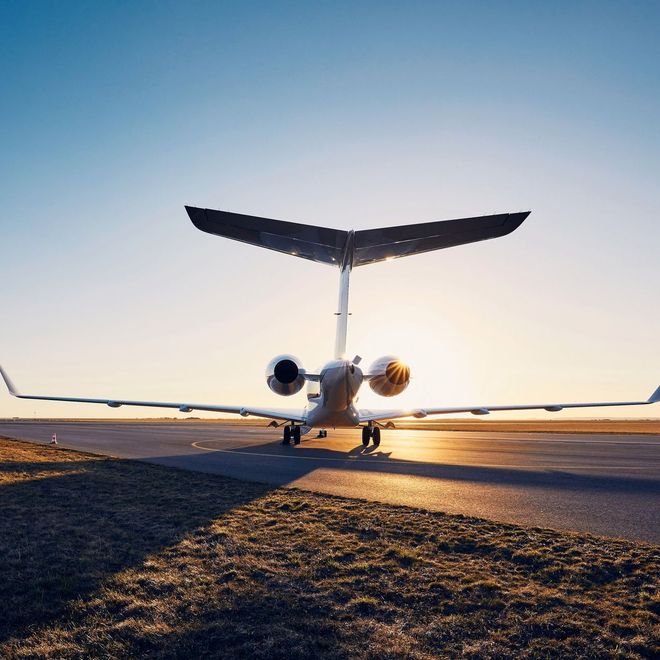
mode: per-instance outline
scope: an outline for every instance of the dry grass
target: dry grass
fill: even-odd
[[[213,656],[270,658],[583,657],[649,658],[660,653],[657,638],[660,603],[658,593],[660,549],[656,546],[498,524],[465,517],[280,489],[218,477],[0,439],[0,554],[0,657],[196,657]]]
[[[463,431],[491,431],[498,432],[581,433],[630,434],[643,434],[660,435],[660,419],[599,419],[565,420],[561,419],[523,420],[503,420],[491,419],[485,420],[463,419],[451,419],[443,420],[438,418],[421,421],[404,420],[396,424],[397,428],[420,430]]]

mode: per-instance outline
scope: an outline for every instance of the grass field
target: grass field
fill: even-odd
[[[564,433],[588,433],[625,434],[645,434],[660,435],[660,420],[654,419],[635,420],[631,419],[593,419],[574,420],[566,419],[524,420],[503,420],[493,419],[485,420],[463,419],[444,420],[437,418],[423,421],[405,420],[396,426],[397,428],[434,430],[515,432]]]
[[[0,657],[185,657],[222,656],[258,658],[603,657],[644,658],[658,656],[660,547],[510,525],[296,491],[7,440],[0,440],[0,608]]]

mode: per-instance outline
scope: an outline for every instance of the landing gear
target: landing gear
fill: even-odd
[[[327,430],[325,429],[319,429],[319,431],[317,437],[318,438],[326,438],[327,436]]]
[[[363,446],[367,447],[369,444],[371,433],[371,428],[367,426],[366,426],[362,428],[362,442]]]
[[[377,426],[372,427],[366,426],[362,428],[362,443],[366,448],[369,444],[371,438],[375,447],[378,447],[380,444],[381,429]]]
[[[299,445],[301,437],[301,431],[299,426],[290,426],[288,425],[284,427],[282,445],[289,445],[293,443],[295,445]]]

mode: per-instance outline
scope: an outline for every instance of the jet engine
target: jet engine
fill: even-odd
[[[371,366],[368,373],[370,375],[369,382],[371,389],[379,395],[389,397],[397,395],[404,391],[408,385],[410,380],[410,368],[395,356],[386,356],[378,359]]]
[[[297,358],[291,355],[280,355],[271,360],[266,370],[266,378],[268,386],[272,391],[280,395],[287,396],[295,394],[301,390],[305,382],[304,371],[300,362]]]

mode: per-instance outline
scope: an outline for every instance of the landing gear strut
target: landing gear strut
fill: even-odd
[[[380,444],[380,428],[377,426],[366,426],[362,428],[362,443],[366,448],[369,444],[371,438],[375,447],[378,447]]]

